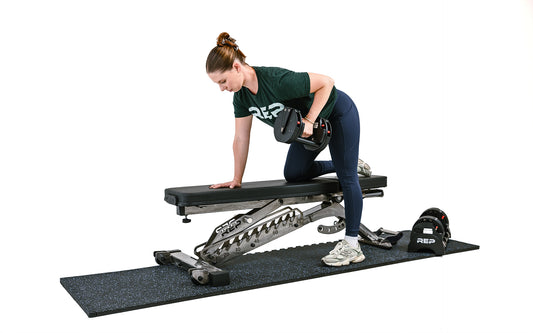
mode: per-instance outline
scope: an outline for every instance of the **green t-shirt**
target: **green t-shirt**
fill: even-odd
[[[282,111],[286,106],[301,110],[303,117],[307,114],[312,104],[314,98],[314,94],[310,93],[310,81],[308,73],[304,72],[299,73],[281,68],[273,67],[253,67],[256,73],[258,81],[258,91],[256,95],[253,95],[248,88],[244,87],[234,94],[233,100],[235,117],[237,118],[252,115],[271,126],[273,126],[278,113]],[[337,92],[335,87],[334,87],[326,104],[318,116],[327,119],[331,113],[337,98]]]

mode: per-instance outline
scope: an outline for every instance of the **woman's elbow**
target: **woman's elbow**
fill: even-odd
[[[334,88],[332,87],[336,84],[335,83],[334,79],[328,76],[326,77],[327,83],[326,81],[326,86],[328,86],[328,88]]]

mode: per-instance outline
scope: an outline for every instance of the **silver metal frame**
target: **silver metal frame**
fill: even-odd
[[[172,264],[187,270],[195,283],[206,284],[223,285],[229,283],[229,274],[215,266],[244,254],[280,237],[318,220],[329,217],[335,217],[339,219],[331,226],[319,225],[317,229],[320,233],[329,234],[341,231],[345,228],[345,214],[344,207],[340,204],[344,197],[342,193],[335,193],[265,200],[250,201],[199,206],[178,206],[178,215],[188,215],[252,209],[244,214],[238,214],[216,227],[208,240],[194,248],[198,259],[183,253],[179,250],[155,252],[156,261],[161,264]],[[360,240],[371,245],[386,248],[392,247],[391,243],[384,237],[377,235],[361,223],[360,228]],[[378,189],[363,190],[363,198],[378,197],[383,197],[383,190]],[[304,211],[288,206],[315,202],[322,203]]]

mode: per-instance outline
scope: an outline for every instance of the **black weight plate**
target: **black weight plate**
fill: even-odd
[[[450,239],[451,235],[449,224],[449,220],[445,212],[438,208],[434,207],[433,207],[424,211],[421,215],[421,217],[424,216],[432,216],[438,219],[443,225],[445,229],[445,235]]]
[[[296,140],[302,133],[304,128],[301,115],[297,110],[290,108],[286,108],[281,112],[279,113],[274,125],[274,135],[277,141],[285,143],[290,143]]]
[[[439,219],[435,217],[426,215],[421,217],[417,220],[413,226],[412,232],[419,234],[425,234],[424,229],[431,229],[433,234],[440,234],[445,235],[446,229]]]

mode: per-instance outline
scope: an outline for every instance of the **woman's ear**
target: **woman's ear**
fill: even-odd
[[[237,71],[239,73],[241,72],[243,67],[241,63],[237,60],[235,60],[233,64],[233,69]]]

